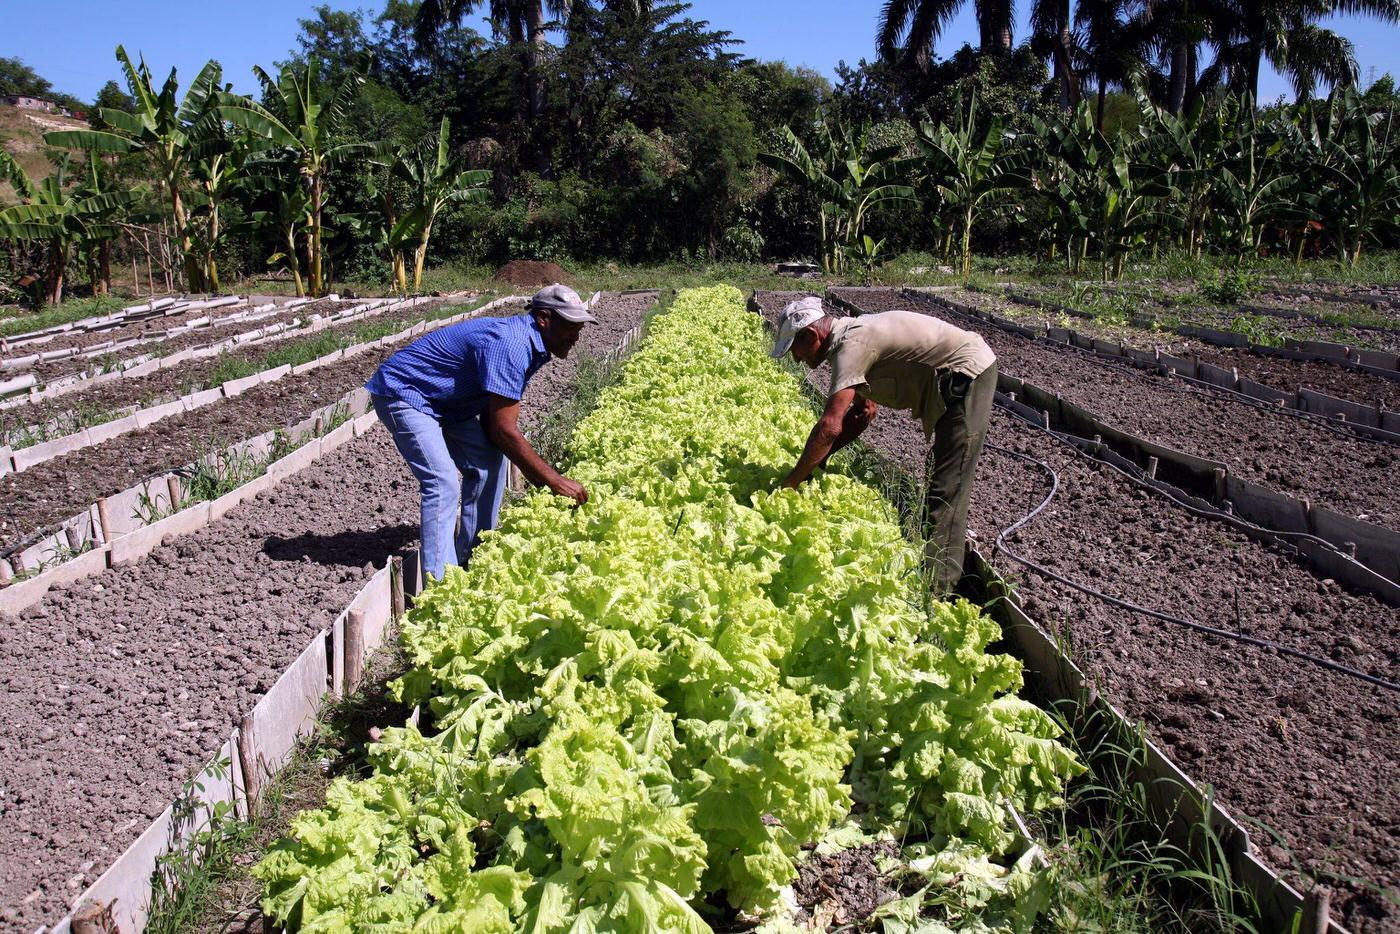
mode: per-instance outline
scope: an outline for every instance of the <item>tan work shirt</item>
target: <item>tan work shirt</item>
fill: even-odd
[[[961,373],[975,379],[995,361],[995,355],[979,335],[956,327],[937,318],[908,311],[895,310],[834,321],[828,359],[832,370],[830,394],[856,386],[858,395],[890,408],[908,409],[921,420],[926,436],[932,437],[934,426],[947,407],[939,391],[939,378],[950,373]]]

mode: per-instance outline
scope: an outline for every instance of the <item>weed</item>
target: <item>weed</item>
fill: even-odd
[[[1198,280],[1198,291],[1214,304],[1229,307],[1237,306],[1258,287],[1257,277],[1247,270],[1242,268],[1233,270],[1217,270],[1210,280]]]
[[[1286,333],[1279,320],[1265,315],[1253,314],[1241,314],[1234,317],[1229,328],[1231,332],[1244,336],[1253,344],[1270,347],[1280,347],[1284,345]]]

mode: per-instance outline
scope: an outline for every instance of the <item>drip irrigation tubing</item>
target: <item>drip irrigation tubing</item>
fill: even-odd
[[[1285,656],[1313,664],[1336,673],[1355,678],[1384,689],[1400,694],[1400,684],[1285,645],[1274,641],[1196,622],[1141,606],[1107,594],[1052,571],[1018,554],[1005,544],[1005,538],[1032,522],[1054,500],[1059,490],[1059,476],[1051,465],[1033,456],[988,442],[984,448],[1022,460],[1043,470],[1050,479],[1051,489],[1036,507],[1016,522],[1000,531],[995,540],[993,554],[1001,552],[1017,563],[1036,573],[1110,605],[1191,630],[1273,651]]]
[[[1261,410],[1297,419],[1351,440],[1394,446],[1397,442],[1367,435],[1357,431],[1352,426],[1344,427],[1338,425],[1329,417],[1284,406],[1273,405],[1232,390],[1175,373],[1176,384],[1166,381],[1154,385],[1209,399],[1220,399],[1222,393],[1226,393],[1228,401],[1252,406]],[[1037,346],[1071,350],[1089,362],[1111,367],[1140,379],[1147,380],[1142,367],[1129,358],[1116,359],[1075,345],[1053,341],[1043,335],[1026,338]],[[970,314],[936,296],[923,296],[921,300],[966,319],[1003,330],[1008,330],[996,322]]]

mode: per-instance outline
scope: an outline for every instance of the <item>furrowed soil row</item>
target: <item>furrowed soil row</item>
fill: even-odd
[[[310,309],[308,305],[297,306],[304,316],[295,315],[290,322],[246,329],[209,342],[210,335],[202,332],[197,338],[188,337],[180,340],[187,346],[174,347],[169,340],[155,351],[119,360],[105,359],[100,366],[81,370],[43,381],[28,373],[7,383],[0,382],[0,395],[9,395],[0,405],[0,410],[19,408],[73,394],[89,392],[101,386],[144,377],[161,370],[179,367],[190,361],[220,356],[236,348],[247,349],[314,334],[326,329],[437,301],[430,296],[405,299],[375,299],[362,302],[339,302],[335,309],[325,314]]]
[[[6,666],[0,757],[20,765],[4,779],[5,820],[0,822],[0,860],[12,869],[0,883],[0,919],[16,930],[32,931],[68,911],[69,903],[159,815],[187,777],[227,740],[230,727],[323,630],[330,630],[347,603],[384,562],[417,539],[417,487],[387,433],[376,427],[208,526],[157,549],[144,560],[49,594],[40,604],[0,626],[10,665]],[[613,347],[640,319],[655,297],[604,295],[594,309],[601,322],[587,327],[576,351],[598,355]],[[575,360],[552,361],[536,375],[526,393],[524,411],[534,417],[569,395]]]
[[[1118,302],[1130,302],[1137,307],[1136,317],[1189,333],[1192,328],[1206,328],[1233,334],[1238,339],[1253,331],[1284,342],[1286,346],[1297,345],[1375,353],[1380,359],[1388,359],[1387,369],[1395,369],[1395,356],[1400,353],[1400,318],[1387,305],[1345,300],[1304,301],[1278,293],[1256,296],[1233,306],[1203,304],[1199,296],[1177,284],[1159,284],[1148,290],[1135,286],[1099,286],[1108,294],[1117,293]],[[1055,287],[1013,286],[1016,291],[1057,304],[1071,298]]]
[[[992,547],[1000,533],[1036,508],[1050,489],[1047,475],[1033,465],[988,447],[979,464],[969,531],[1000,572],[1017,585],[1028,614],[1069,645],[1074,660],[1129,717],[1146,723],[1154,740],[1191,776],[1212,786],[1251,830],[1251,845],[1266,864],[1296,881],[1301,871],[1339,889],[1333,914],[1358,933],[1394,930],[1400,911],[1364,885],[1348,885],[1343,878],[1363,879],[1396,895],[1400,871],[1394,852],[1400,820],[1400,787],[1390,778],[1400,767],[1400,727],[1394,694],[1357,680],[1258,648],[1200,634],[1129,612],[1028,572]],[[1400,609],[1311,572],[1288,547],[1263,543],[1227,522],[1198,516],[1005,411],[995,412],[988,442],[1048,463],[1059,474],[1060,492],[1044,512],[1007,542],[1013,550],[1063,576],[1128,602],[1290,646],[1394,681],[1400,674]],[[929,446],[918,423],[904,413],[883,411],[861,439],[890,462],[921,480]],[[754,302],[768,318],[801,293],[759,293]],[[812,379],[823,393],[830,377],[824,364]]]
[[[390,333],[451,312],[446,310],[466,304],[461,300],[410,307],[375,317],[369,322],[357,315],[301,340],[312,349],[339,343],[335,350],[302,363],[268,367],[267,359],[288,359],[297,348],[297,341],[282,345],[277,351],[251,348],[209,359],[190,361],[140,377],[101,384],[76,397],[70,396],[0,411],[0,443],[10,442],[11,469],[16,473],[44,461],[148,425],[182,411],[188,411],[240,393],[255,385],[306,372],[361,350],[349,342],[369,323],[376,325],[376,330]],[[261,369],[214,385],[211,380],[257,366]],[[84,421],[89,422],[80,428],[72,427]],[[20,443],[38,438],[38,443]],[[0,473],[6,470],[0,458]],[[0,446],[0,456],[8,449]]]
[[[1253,345],[1241,347],[1239,335],[1222,333],[1212,341],[1164,330],[1110,323],[1078,309],[1051,307],[1052,312],[1062,310],[1073,319],[1056,323],[1015,295],[1004,297],[969,289],[964,295],[968,304],[1005,317],[1053,340],[1112,354],[1123,355],[1123,345],[1176,358],[1162,365],[1173,365],[1182,375],[1205,380],[1270,401],[1277,400],[1293,408],[1328,416],[1345,413],[1348,421],[1357,421],[1358,410],[1371,410],[1366,424],[1400,431],[1400,371],[1363,365],[1340,357]],[[1343,404],[1326,404],[1319,396],[1329,396]],[[1273,392],[1252,390],[1250,382]]]
[[[1106,440],[1139,450],[1145,444],[1155,447],[1179,471],[1170,480],[1217,502],[1259,503],[1256,513],[1267,515],[1277,528],[1321,535],[1339,547],[1364,543],[1369,557],[1361,559],[1395,581],[1395,531],[1400,528],[1400,499],[1395,496],[1394,477],[1400,466],[1400,446],[1358,437],[1319,418],[1270,407],[1075,350],[1035,340],[965,314],[931,296],[874,291],[860,295],[861,309],[875,311],[904,306],[941,316],[984,336],[999,356],[1006,389],[1019,379],[1048,395],[1043,401],[1102,431]]]

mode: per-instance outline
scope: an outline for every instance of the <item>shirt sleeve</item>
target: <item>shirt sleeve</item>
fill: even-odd
[[[478,349],[478,371],[482,391],[518,401],[522,399],[527,381],[530,358],[530,349],[527,342],[509,338],[493,342]]]
[[[831,382],[828,398],[845,389],[865,385],[867,381],[867,373],[872,361],[872,355],[868,347],[860,340],[848,337],[842,341],[831,359]]]

